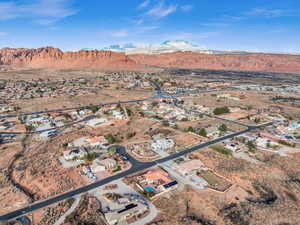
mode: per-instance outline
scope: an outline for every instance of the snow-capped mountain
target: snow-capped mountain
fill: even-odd
[[[119,52],[123,52],[128,55],[133,54],[153,54],[170,53],[178,51],[189,51],[206,54],[225,55],[245,55],[257,53],[264,53],[258,51],[236,50],[212,50],[189,42],[184,40],[177,40],[173,41],[165,41],[160,44],[151,44],[135,43],[117,44],[97,50],[102,50]],[[299,55],[300,53],[296,53],[274,52],[270,53],[273,54],[280,54],[295,55]],[[85,48],[81,50],[96,50],[89,48]]]
[[[181,40],[177,40],[175,41],[166,41],[160,44],[141,44],[139,43],[135,44],[131,43],[125,44],[120,44],[112,45],[108,47],[101,49],[103,50],[107,50],[120,52],[124,52],[127,54],[136,54],[140,53],[147,54],[152,54],[169,53],[177,51],[192,51],[206,53],[210,54],[212,52],[205,48],[191,43],[187,41]]]

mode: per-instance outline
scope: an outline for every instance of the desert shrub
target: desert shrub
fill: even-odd
[[[215,145],[211,147],[212,149],[222,154],[227,155],[232,155],[233,151],[232,153],[232,150],[228,149],[221,145]]]
[[[213,112],[215,115],[219,115],[229,113],[230,111],[228,107],[219,107],[215,108]]]

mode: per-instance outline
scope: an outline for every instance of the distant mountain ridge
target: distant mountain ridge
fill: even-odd
[[[68,69],[77,68],[98,69],[121,70],[147,70],[150,66],[203,69],[228,70],[243,70],[254,71],[277,72],[300,73],[300,56],[294,55],[267,54],[263,53],[231,52],[222,53],[208,52],[200,47],[177,41],[174,42],[163,42],[163,48],[151,48],[151,54],[145,54],[135,50],[129,54],[123,53],[124,49],[136,49],[133,44],[122,45],[122,46],[117,45],[113,46],[116,51],[106,50],[84,50],[68,52],[64,52],[59,49],[51,47],[47,47],[34,49],[19,48],[21,49],[7,48],[0,49],[0,66],[28,67],[31,68],[45,68]],[[144,50],[146,48],[141,45],[140,49]],[[189,48],[191,50],[180,50]]]
[[[172,41],[168,40],[163,42],[160,44],[147,44],[135,43],[117,44],[106,47],[99,50],[104,50],[118,52],[123,52],[128,55],[137,54],[157,54],[170,53],[180,51],[189,51],[206,54],[214,54],[223,55],[227,54],[229,55],[233,54],[242,55],[262,53],[264,52],[247,51],[235,50],[212,50],[202,46],[183,40],[176,40]],[[272,54],[283,54],[298,55],[296,54],[280,52],[276,53],[269,53]]]
[[[115,51],[119,52],[123,52],[129,55],[132,54],[156,54],[169,53],[179,51],[193,51],[203,53],[209,53],[209,49],[208,51],[205,47],[198,46],[200,45],[193,44],[187,41],[181,40],[176,40],[174,41],[164,41],[163,43],[159,44],[142,44],[138,43],[136,44],[132,43],[124,44],[120,44],[112,45],[108,47],[101,49],[104,50]]]

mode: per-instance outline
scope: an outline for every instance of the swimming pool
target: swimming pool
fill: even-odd
[[[147,186],[146,185],[145,190],[152,193],[157,193],[157,191],[151,186]]]

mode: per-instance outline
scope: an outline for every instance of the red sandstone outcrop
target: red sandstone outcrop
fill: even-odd
[[[208,69],[239,70],[259,71],[300,73],[300,56],[267,54],[223,55],[211,55],[193,52],[178,52],[153,55],[137,54],[128,56],[122,53],[107,51],[100,51],[96,50],[88,51],[83,50],[75,52],[64,52],[56,48],[48,47],[36,49],[12,49],[8,48],[0,49],[0,65],[16,66],[21,67],[44,68],[57,68],[61,69],[74,68],[122,69],[129,70],[145,69],[145,65],[149,65],[167,67],[190,68]]]
[[[0,50],[0,65],[6,65],[23,67],[42,68],[90,68],[117,69],[138,69],[143,67],[138,64],[123,53],[120,53],[108,51],[99,51],[95,50],[91,51],[87,51],[83,50],[75,52],[64,52],[56,48],[46,47],[47,48],[31,49],[14,49],[6,48]]]
[[[241,70],[258,71],[279,72],[283,72],[300,73],[300,56],[288,55],[262,54],[231,55],[212,55],[204,54],[193,52],[175,52],[173,53],[167,53],[156,55],[149,55],[141,54],[133,55],[129,56],[137,62],[143,64],[161,66],[169,67],[190,68],[194,68],[224,70]]]

